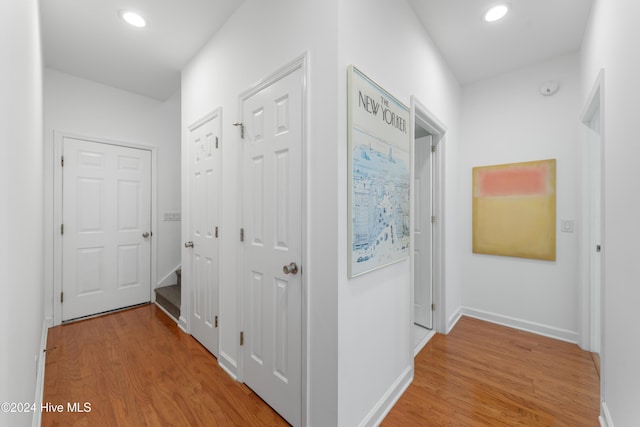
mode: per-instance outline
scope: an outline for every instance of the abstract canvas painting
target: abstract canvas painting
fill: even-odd
[[[556,257],[556,159],[547,160],[479,167],[473,168],[473,252],[478,253],[555,261]]]

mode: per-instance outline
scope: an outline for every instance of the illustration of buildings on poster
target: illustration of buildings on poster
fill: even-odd
[[[355,275],[388,264],[404,257],[408,251],[410,231],[410,211],[409,200],[410,182],[409,153],[374,136],[361,129],[353,127],[352,139],[353,192],[352,197],[352,274]]]

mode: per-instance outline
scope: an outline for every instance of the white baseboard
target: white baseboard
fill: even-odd
[[[413,374],[414,374],[412,366],[408,366],[394,382],[392,385],[362,421],[359,425],[361,427],[378,426],[393,407],[411,383],[413,379]]]
[[[232,378],[237,381],[238,379],[237,370],[237,363],[228,355],[225,352],[221,351],[218,360],[219,366]]]
[[[613,421],[607,405],[605,401],[601,402],[601,414],[599,418],[600,426],[603,427],[614,427]]]
[[[432,330],[426,335],[414,349],[414,358],[416,357],[418,353],[422,350],[431,339],[435,336],[436,332]]]
[[[159,304],[158,303],[154,301],[155,304],[157,308],[161,309],[165,314],[175,321],[178,326],[180,326],[179,323],[178,319],[177,319],[167,310]]]
[[[44,380],[46,356],[46,349],[49,325],[53,320],[50,318],[45,318],[43,321],[38,361],[37,365],[36,384],[34,403],[36,408],[41,408],[43,400],[44,388]],[[41,411],[38,410],[33,412],[32,427],[40,427],[41,423],[42,415]]]
[[[173,285],[177,283],[177,279],[175,275],[176,271],[181,268],[181,264],[180,264],[173,269],[157,283],[154,289],[156,288]]]
[[[178,327],[183,330],[184,333],[190,334],[187,322],[187,320],[182,314],[182,309],[181,311],[181,315],[178,322]]]
[[[489,312],[468,307],[462,307],[461,312],[464,315],[509,327],[568,342],[576,344],[579,342],[579,335],[576,331],[571,331],[542,324],[512,317]]]
[[[450,316],[447,322],[446,328],[445,330],[445,334],[448,334],[453,328],[462,316],[462,308],[458,306],[458,309],[454,312],[452,316]]]

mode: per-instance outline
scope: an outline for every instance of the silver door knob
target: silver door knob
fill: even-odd
[[[297,274],[298,270],[298,267],[296,263],[294,262],[292,262],[288,265],[283,266],[283,270],[284,274],[290,274],[294,275]]]
[[[193,242],[191,241],[189,241],[184,244],[185,246],[185,248],[193,248],[194,246]]]
[[[150,233],[148,232],[143,232],[142,237],[144,238],[148,238],[150,235]]]

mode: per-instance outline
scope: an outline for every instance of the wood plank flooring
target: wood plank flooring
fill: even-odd
[[[42,422],[44,427],[63,426],[288,426],[286,422],[246,386],[231,379],[219,366],[215,358],[194,339],[180,330],[155,304],[145,306],[50,329],[48,337],[45,381],[44,402],[65,406],[62,413],[44,412]],[[67,402],[79,402],[82,409],[85,401],[90,403],[90,412],[72,413],[67,411]]]
[[[44,412],[42,426],[286,426],[286,422],[244,385],[234,381],[219,367],[215,358],[190,336],[180,331],[173,322],[153,304],[50,329],[46,364],[44,402],[65,405],[65,413]],[[436,335],[416,358],[415,379],[383,422],[382,426],[596,426],[599,409],[599,379],[590,353],[582,351],[574,345],[477,320],[463,317],[449,335]],[[91,412],[71,413],[67,411],[67,402],[91,403]]]
[[[575,345],[477,320],[464,316],[448,335],[436,334],[416,358],[414,381],[383,422],[382,426],[576,426],[584,427],[598,426],[599,404],[599,378],[590,353],[581,350]]]

